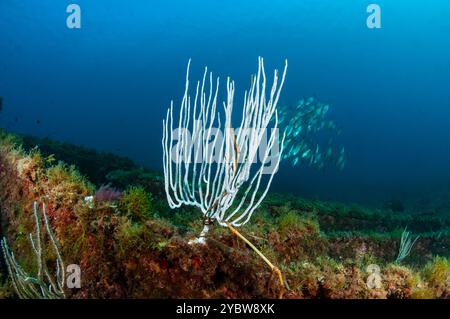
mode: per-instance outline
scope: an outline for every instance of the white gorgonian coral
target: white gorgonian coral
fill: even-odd
[[[259,58],[258,74],[252,76],[250,89],[245,93],[240,126],[234,130],[232,126],[235,86],[233,81],[227,78],[227,97],[223,104],[224,121],[218,108],[219,78],[214,81],[212,74],[205,68],[203,80],[197,82],[194,99],[189,94],[189,78],[190,60],[187,69],[186,84],[178,119],[174,121],[173,100],[163,123],[163,136],[162,140],[165,187],[168,202],[171,208],[177,208],[183,205],[195,206],[201,210],[205,218],[205,227],[198,241],[203,242],[210,223],[216,221],[223,226],[231,225],[236,227],[246,224],[265,197],[269,189],[280,162],[284,139],[279,140],[277,105],[287,70],[287,60],[279,86],[278,70],[274,71],[273,85],[266,97],[266,75],[264,69],[263,59]]]

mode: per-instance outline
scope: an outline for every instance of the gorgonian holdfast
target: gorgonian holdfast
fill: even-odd
[[[173,100],[163,123],[163,135],[162,140],[165,187],[168,203],[172,209],[187,205],[198,207],[202,211],[204,218],[204,227],[199,237],[190,243],[205,244],[205,238],[212,223],[216,222],[220,225],[229,228],[231,232],[243,240],[278,274],[283,292],[284,283],[280,271],[235,228],[246,224],[267,194],[274,176],[279,168],[285,135],[279,140],[277,105],[287,72],[287,60],[279,86],[278,70],[274,70],[274,77],[270,94],[266,98],[266,77],[263,60],[260,56],[257,74],[252,76],[250,89],[245,93],[240,126],[235,130],[232,126],[234,99],[234,81],[227,77],[227,97],[223,104],[225,122],[221,121],[221,113],[217,107],[217,103],[220,79],[213,80],[213,75],[205,68],[202,82],[198,81],[194,100],[189,94],[189,81],[190,59],[187,68],[186,83],[177,124],[173,116]],[[266,164],[270,160],[272,165],[268,170]],[[258,152],[261,158],[258,164]]]

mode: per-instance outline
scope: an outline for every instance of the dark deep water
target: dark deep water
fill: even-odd
[[[372,30],[366,27],[368,1],[353,0],[251,1],[131,1],[115,0],[31,1],[1,0],[0,5],[0,94],[3,98],[3,110],[0,114],[0,126],[13,131],[51,137],[129,156],[148,167],[161,169],[161,121],[172,98],[179,103],[183,93],[186,62],[192,57],[191,80],[199,78],[205,65],[223,78],[229,75],[236,81],[237,100],[248,86],[250,74],[256,72],[258,55],[265,57],[266,71],[271,72],[274,67],[282,68],[286,57],[289,61],[288,78],[282,94],[282,103],[293,103],[302,97],[314,96],[332,106],[331,116],[343,130],[340,143],[345,146],[348,158],[344,171],[329,169],[323,172],[308,168],[293,168],[285,164],[277,176],[272,189],[325,199],[363,202],[378,205],[391,198],[405,199],[431,196],[444,207],[450,202],[450,124],[450,2],[446,0],[428,2],[411,0],[373,1],[382,7],[382,29]],[[79,4],[82,11],[82,29],[73,31],[66,27],[66,6],[72,2]]]

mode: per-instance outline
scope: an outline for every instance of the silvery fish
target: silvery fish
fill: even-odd
[[[343,167],[345,163],[345,158],[343,149],[334,153],[333,150],[334,137],[340,134],[341,130],[339,130],[333,120],[328,120],[326,117],[331,105],[322,103],[311,97],[306,99],[300,99],[296,106],[290,107],[279,107],[279,120],[280,128],[286,133],[285,144],[285,151],[283,154],[283,159],[291,159],[290,163],[294,166],[302,163],[322,169],[329,163],[339,168]]]

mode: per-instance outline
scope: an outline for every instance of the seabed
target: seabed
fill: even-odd
[[[279,281],[275,273],[244,243],[227,229],[216,225],[212,227],[204,245],[190,245],[189,240],[196,238],[203,227],[201,215],[195,208],[184,207],[177,210],[170,209],[167,204],[162,173],[140,167],[129,159],[51,140],[13,134],[2,131],[0,137],[1,236],[9,246],[21,271],[37,279],[39,265],[45,266],[51,277],[59,278],[57,256],[51,246],[50,236],[42,234],[42,261],[37,260],[29,235],[37,232],[33,204],[46,205],[45,213],[65,266],[78,265],[81,272],[80,286],[64,290],[64,298],[277,298],[281,295]],[[308,199],[271,192],[252,217],[252,222],[239,229],[266,257],[279,267],[286,285],[283,298],[302,299],[329,298],[333,299],[350,298],[450,298],[449,232],[450,217],[410,212],[397,213],[389,209],[376,209]],[[4,260],[0,258],[0,298],[17,298],[18,294]],[[406,225],[410,242],[419,236],[405,256],[398,258]]]

